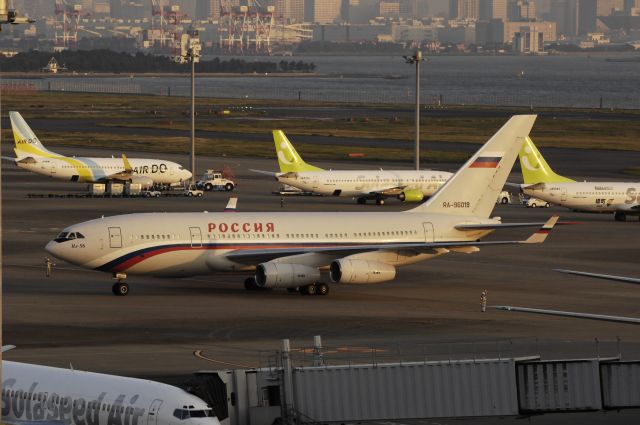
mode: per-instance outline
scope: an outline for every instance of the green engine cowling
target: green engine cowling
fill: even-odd
[[[413,189],[414,190],[408,190],[401,192],[398,196],[399,199],[404,202],[420,202],[424,199],[424,195],[422,191]]]

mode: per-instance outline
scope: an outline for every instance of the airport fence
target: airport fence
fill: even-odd
[[[381,85],[371,90],[354,85],[344,84],[337,85],[325,84],[319,87],[290,87],[290,83],[279,84],[279,79],[262,80],[252,77],[228,77],[202,77],[197,80],[197,97],[205,97],[231,99],[286,100],[293,101],[380,104],[400,104],[413,105],[415,95],[412,91]],[[569,93],[504,93],[490,94],[482,93],[438,92],[427,88],[421,91],[421,103],[426,106],[500,106],[536,108],[541,107],[620,109],[640,109],[640,98],[634,93],[603,94],[591,91]],[[187,78],[117,77],[94,78],[90,77],[65,78],[7,79],[2,82],[2,91],[12,90],[66,92],[118,94],[168,96],[185,97],[190,96],[190,88]]]

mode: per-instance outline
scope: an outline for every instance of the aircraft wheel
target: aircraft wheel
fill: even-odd
[[[376,200],[376,205],[384,205],[385,201],[383,200],[385,199],[379,198],[377,199]]]
[[[532,203],[531,206],[532,208],[536,208],[537,206],[537,204],[536,203]]]
[[[198,193],[197,196],[197,197],[201,197],[204,195],[202,193]]]
[[[156,193],[155,196],[157,198],[159,198],[161,196],[160,193]]]
[[[501,203],[504,204],[508,204],[508,199],[507,197],[503,197],[501,200]]]
[[[206,183],[204,186],[204,190],[209,191],[211,191],[213,189],[213,185],[210,183]]]
[[[193,193],[191,192],[187,192],[187,196],[190,197],[194,196],[193,195]]]
[[[126,296],[129,292],[129,287],[127,283],[123,282],[118,282],[113,285],[112,290],[113,294],[119,296]]]
[[[362,205],[366,204],[367,199],[363,197],[359,197],[358,199],[357,197],[357,204],[361,204]]]
[[[151,197],[151,193],[150,192],[146,192],[144,196],[148,198]]]
[[[231,183],[227,183],[225,186],[225,190],[228,191],[232,191],[234,189],[234,185]]]
[[[626,214],[621,212],[616,212],[614,215],[615,222],[616,221],[626,221]]]
[[[244,280],[244,287],[246,290],[253,291],[258,290],[259,288],[255,280],[255,278],[251,277]]]
[[[320,295],[324,296],[328,294],[329,292],[329,286],[325,283],[320,282],[315,284],[316,294],[316,295]]]
[[[550,207],[550,203],[547,202],[545,205],[545,208],[549,208]]]
[[[316,290],[316,286],[313,284],[309,284],[311,285],[307,285],[300,287],[300,294],[303,295],[315,295],[317,291]]]

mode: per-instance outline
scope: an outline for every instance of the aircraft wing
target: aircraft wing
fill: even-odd
[[[618,205],[616,206],[616,210],[621,212],[628,213],[640,213],[640,204],[636,203],[634,204],[630,204]]]
[[[124,171],[119,172],[106,176],[105,176],[103,180],[128,180],[132,177],[133,173],[133,168],[128,160],[123,153],[122,157],[124,165]]]
[[[16,348],[16,346],[14,345],[4,345],[3,347],[2,345],[1,352],[3,353],[11,350]]]
[[[271,177],[277,178],[283,174],[284,173],[268,171],[253,169],[249,169],[249,171],[260,174],[272,176]]]
[[[618,281],[623,282],[629,283],[640,284],[640,278],[635,278],[623,276],[619,276],[603,274],[591,273],[587,272],[564,269],[554,269],[554,271],[564,273],[577,275],[608,280]]]
[[[230,197],[228,202],[223,212],[236,212],[237,208],[237,204],[238,198],[236,197]]]
[[[4,156],[1,156],[1,159],[4,160],[11,161],[15,163],[16,161],[17,163],[17,158]],[[32,160],[34,159],[32,158],[31,158]]]
[[[534,227],[541,226],[545,224],[545,222],[524,222],[520,223],[499,223],[477,224],[459,224],[454,226],[458,230],[486,230],[508,228],[513,228]],[[556,222],[555,225],[574,225],[580,223],[574,222]]]
[[[640,318],[618,316],[614,316],[597,314],[565,311],[542,309],[525,307],[511,306],[489,306],[492,308],[512,312],[518,312],[568,317],[616,322],[623,323],[640,324]]]
[[[434,253],[444,250],[457,252],[470,253],[478,251],[480,246],[519,244],[532,244],[543,243],[558,220],[559,216],[552,216],[541,228],[524,240],[512,241],[476,241],[462,242],[458,241],[446,242],[403,243],[338,245],[330,246],[307,246],[265,249],[243,249],[230,252],[226,256],[229,260],[250,264],[258,262],[270,261],[275,259],[308,253],[315,253],[322,254],[328,259],[337,259],[346,256],[364,252],[381,251],[401,251],[405,254],[412,255],[417,255],[425,253]]]

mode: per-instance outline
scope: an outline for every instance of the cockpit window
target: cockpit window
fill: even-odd
[[[85,239],[84,235],[79,232],[62,232],[53,240],[56,242],[60,243],[76,239]]]
[[[214,416],[212,409],[175,409],[173,413],[174,417],[179,418],[177,419],[183,420],[191,418],[197,418],[210,417]]]

